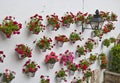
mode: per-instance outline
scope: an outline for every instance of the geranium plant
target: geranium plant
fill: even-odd
[[[85,24],[89,24],[89,23],[93,17],[93,15],[92,14],[88,14],[85,19]]]
[[[36,44],[37,48],[38,46],[40,50],[41,48],[43,52],[47,50],[45,49],[49,49],[50,51],[52,39],[50,38],[48,38],[44,36],[45,37],[41,38],[40,39]]]
[[[94,30],[91,35],[94,37],[98,37],[98,38],[102,39],[103,33],[101,30]]]
[[[65,26],[69,28],[70,26],[70,24],[74,23],[74,15],[70,12],[71,13],[67,12],[66,12],[65,16],[61,17],[61,21],[63,26]]]
[[[51,67],[48,68],[51,68],[52,69],[55,63],[58,62],[59,58],[58,60],[58,57],[55,52],[51,52],[50,54],[46,55],[46,56],[45,60],[44,60],[46,64],[49,64],[47,65]]]
[[[103,20],[106,21],[110,21],[110,12],[108,12],[100,11],[100,15]]]
[[[22,24],[17,22],[16,20],[15,22],[15,17],[10,16],[6,16],[2,22],[2,24],[0,26],[0,31],[1,31],[5,34],[7,38],[10,38],[12,34],[20,34],[19,30],[22,28]]]
[[[40,76],[41,79],[40,83],[50,83],[50,79],[49,76],[40,75],[42,76]]]
[[[15,49],[15,50],[18,54],[18,57],[21,59],[28,57],[30,57],[28,58],[32,57],[32,49],[26,45],[22,44],[15,45],[17,46]]]
[[[81,40],[81,36],[79,35],[82,33],[76,33],[76,31],[71,33],[69,38],[72,43],[75,43],[75,41]]]
[[[6,57],[4,53],[2,52],[4,51],[0,51],[0,63],[3,63],[5,57]]]
[[[27,23],[27,27],[29,30],[30,31],[34,33],[32,34],[39,34],[39,32],[44,30],[45,28],[45,27],[42,23],[43,19],[41,18],[43,17],[37,14],[33,15],[35,16],[30,17],[30,21]]]
[[[84,50],[86,49],[82,46],[77,45],[79,46],[77,46],[76,55],[80,57],[81,55],[85,55],[87,51],[88,50]]]
[[[71,64],[72,62],[73,64],[74,57],[74,53],[69,51],[70,50],[66,50],[64,54],[60,54],[61,57],[60,64],[67,65]]]
[[[87,69],[89,67],[90,63],[88,60],[84,59],[80,61],[80,67],[83,71]]]
[[[91,52],[94,47],[94,46],[96,43],[93,39],[89,38],[88,37],[88,41],[85,43],[85,47],[88,52],[90,51]]]
[[[58,45],[59,45],[61,48],[64,42],[68,42],[69,40],[70,39],[65,36],[67,35],[58,35],[60,36],[55,36],[55,40],[56,40]]]
[[[107,58],[105,53],[101,53],[99,56],[100,61],[100,65],[101,69],[106,69],[107,65]]]
[[[92,73],[91,69],[89,69],[84,72],[84,77],[86,81],[86,83],[89,83],[89,79],[92,75]]]
[[[85,22],[85,16],[87,16],[87,13],[83,14],[83,13],[79,11],[75,17],[74,20],[76,24],[80,26],[81,25]]]
[[[33,61],[32,62],[30,58],[27,62],[26,60],[26,64],[25,62],[24,67],[22,71],[23,71],[23,74],[24,72],[27,76],[34,77],[35,74],[40,67],[38,64],[35,64],[37,63]]]
[[[104,35],[105,34],[109,32],[110,32],[110,31],[115,29],[115,27],[112,22],[108,22],[110,23],[105,24],[103,30]]]
[[[94,62],[97,58],[98,57],[94,54],[90,54],[89,60],[92,62]]]
[[[67,76],[66,72],[67,71],[62,68],[61,70],[55,72],[56,74],[56,81],[60,83],[61,83],[62,80],[66,81],[66,76]]]
[[[0,78],[2,75],[3,79],[2,77],[2,82],[8,83],[12,83],[11,82],[15,77],[16,73],[13,71],[7,69],[6,68],[5,73],[0,73]]]
[[[112,11],[111,16],[111,21],[117,21],[117,17],[119,17],[114,13]]]
[[[78,65],[74,63],[72,63],[67,66],[67,67],[69,71],[70,76],[71,75],[74,75],[75,71],[77,71],[78,67]]]
[[[47,23],[48,26],[51,25],[53,30],[58,30],[60,27],[60,21],[57,14],[56,16],[55,13],[54,14],[49,16],[49,15],[46,16],[47,20],[48,25]]]
[[[110,40],[108,39],[104,39],[103,44],[104,46],[109,47],[110,45]]]

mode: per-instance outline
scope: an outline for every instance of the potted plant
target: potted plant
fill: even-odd
[[[81,59],[79,66],[80,64],[80,68],[83,70],[81,71],[84,71],[89,67],[90,63],[88,60],[84,59],[82,61]]]
[[[111,21],[117,21],[117,17],[119,17],[114,13],[112,11],[111,16]]]
[[[100,61],[100,65],[101,69],[106,69],[107,67],[107,58],[105,54],[106,53],[101,53],[99,56]]]
[[[44,52],[47,50],[45,49],[49,49],[50,51],[52,39],[50,38],[48,38],[44,36],[45,37],[41,38],[40,39],[36,44],[36,46]]]
[[[84,72],[84,77],[86,81],[86,83],[89,83],[89,79],[92,75],[92,73],[91,69],[89,69]]]
[[[30,21],[27,23],[27,27],[29,30],[30,31],[34,34],[40,34],[38,33],[42,31],[46,28],[45,27],[42,23],[43,19],[41,18],[43,17],[37,14],[33,15],[35,16],[30,17]]]
[[[89,62],[94,62],[97,58],[97,56],[92,54],[90,54],[89,60],[91,61]]]
[[[68,28],[70,27],[70,24],[74,23],[74,15],[70,12],[71,13],[67,12],[66,12],[65,16],[61,17],[61,19],[62,25]]]
[[[9,38],[10,38],[12,34],[20,34],[19,30],[22,28],[22,24],[17,22],[16,20],[15,22],[15,17],[10,16],[6,16],[2,22],[2,23],[0,27],[0,31],[2,31],[8,39]]]
[[[73,32],[71,33],[69,38],[72,43],[75,43],[75,41],[81,40],[80,34],[82,33],[77,34],[79,33]]]
[[[33,61],[32,62],[30,58],[27,62],[26,60],[26,64],[25,62],[24,67],[22,71],[23,71],[23,74],[24,72],[27,76],[31,77],[34,77],[35,75],[35,74],[40,67],[40,66]]]
[[[88,50],[84,50],[86,49],[82,46],[77,45],[79,46],[77,46],[76,55],[80,57],[81,55],[85,55],[87,51]]]
[[[2,75],[2,80],[0,80],[4,83],[11,83],[11,82],[15,77],[16,73],[13,71],[7,69],[6,68],[5,73],[0,73],[0,78]]]
[[[81,26],[85,21],[85,16],[87,16],[87,13],[83,14],[83,13],[79,11],[75,17],[74,20],[77,26]]]
[[[67,66],[67,67],[69,71],[70,76],[71,75],[74,75],[75,71],[77,71],[78,67],[77,64],[73,63],[72,63]]]
[[[110,45],[110,40],[108,39],[104,39],[103,44],[104,46],[109,47]]]
[[[46,55],[46,56],[45,60],[44,60],[46,64],[47,64],[49,69],[53,69],[55,63],[58,62],[59,58],[58,60],[58,57],[55,52],[51,52],[50,54]]]
[[[63,68],[57,72],[55,72],[56,74],[56,79],[57,83],[61,83],[63,79],[65,82],[66,80],[66,76],[67,76],[66,72]]]
[[[102,39],[103,34],[101,30],[94,30],[91,34],[92,37],[97,37],[101,39]]]
[[[64,54],[60,54],[61,58],[60,60],[60,64],[66,65],[65,66],[70,64],[73,63],[74,57],[74,56],[73,52],[71,52],[68,50],[66,50]]]
[[[70,40],[65,36],[67,35],[58,35],[60,36],[55,36],[55,40],[57,41],[57,45],[61,47],[62,47],[64,42],[68,42]]]
[[[32,49],[26,45],[22,44],[15,45],[17,46],[15,49],[15,50],[18,54],[18,57],[21,59],[28,57],[30,57],[28,58],[32,57]]]
[[[93,15],[92,14],[88,14],[85,19],[85,24],[88,25],[93,17]]]
[[[110,31],[115,29],[115,27],[112,22],[108,22],[110,23],[105,24],[103,30],[104,35],[105,34],[109,32],[110,32]]]
[[[51,30],[58,30],[60,27],[60,21],[57,14],[56,16],[55,13],[49,16],[49,15],[46,16],[47,20],[47,26],[51,26],[52,27],[48,27],[51,28]]]
[[[100,15],[103,20],[106,21],[110,21],[110,12],[108,12],[100,11]]]
[[[5,57],[6,57],[4,53],[2,52],[4,51],[0,51],[0,63],[3,63]]]
[[[50,83],[50,81],[49,76],[45,76],[41,75],[40,77],[41,79],[40,83]]]
[[[113,37],[111,37],[110,39],[109,37],[110,43],[115,43],[116,41],[117,40]]]
[[[94,47],[94,46],[96,43],[93,39],[89,38],[88,39],[88,40],[85,44],[85,50],[86,48],[87,52],[91,52]]]

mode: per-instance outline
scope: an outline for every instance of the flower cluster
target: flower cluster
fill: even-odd
[[[66,81],[66,75],[67,77],[66,70],[64,70],[63,68],[57,72],[55,72],[56,74],[56,81],[57,79],[58,78],[62,78],[60,79]]]
[[[54,14],[52,15],[49,16],[49,15],[46,16],[48,24],[48,27],[50,24],[53,28],[53,30],[55,30],[59,29],[60,25],[60,21],[57,15]]]
[[[89,67],[90,63],[88,60],[84,59],[80,61],[80,67],[83,71],[87,69]]]
[[[58,57],[55,52],[51,52],[48,56],[47,54],[46,57],[44,61],[46,62],[44,63],[48,63],[53,64],[57,62],[59,60]]]
[[[16,45],[17,47],[16,49],[15,47],[15,51],[20,55],[18,55],[20,59],[21,58],[32,57],[32,52],[31,48],[26,45],[22,44]]]
[[[22,28],[22,24],[17,22],[18,21],[14,21],[15,19],[15,17],[10,16],[6,16],[3,21],[1,25],[0,23],[0,31],[1,31],[5,34],[7,38],[10,38],[12,34],[20,34],[19,30]]]
[[[75,30],[76,31],[71,33],[69,38],[71,42],[75,43],[75,41],[80,40],[81,40],[80,33],[81,35],[81,31],[79,34],[75,32],[77,31]]]
[[[74,15],[70,12],[71,13],[68,12],[64,15],[66,16],[61,17],[61,21],[63,26],[66,26],[72,24],[70,23],[74,23]]]
[[[89,83],[89,79],[92,75],[92,73],[91,69],[87,69],[84,73],[84,78],[86,81],[86,83]]]
[[[50,45],[52,41],[52,39],[50,38],[48,38],[44,36],[44,37],[39,40],[36,45],[40,48],[38,49],[50,49],[51,45]]]
[[[55,40],[58,42],[68,42],[70,40],[65,36],[67,35],[58,35],[60,36],[55,36]]]
[[[30,17],[30,22],[28,23],[27,24],[28,29],[34,33],[32,34],[39,34],[39,32],[44,30],[45,28],[46,27],[42,24],[42,20],[44,20],[41,18],[43,17],[37,14],[33,15],[35,16]]]
[[[111,31],[112,30],[116,29],[115,28],[112,22],[108,22],[110,23],[105,24],[103,29],[103,33],[105,33],[105,34]]]
[[[90,54],[89,60],[94,62],[97,58],[97,56],[92,54]]]
[[[85,22],[85,18],[87,15],[87,13],[83,14],[83,13],[79,11],[75,17],[74,22],[75,20],[75,23],[81,22],[81,24]]]
[[[69,64],[67,68],[72,71],[76,71],[78,69],[78,65],[74,63],[70,63],[72,64]]]
[[[107,58],[105,54],[103,53],[102,53],[98,56],[100,56],[100,65],[101,69],[103,69],[107,67]]]
[[[17,74],[13,71],[7,69],[6,68],[5,73],[0,73],[0,77],[3,76],[3,80],[2,78],[3,82],[8,83],[9,83],[15,78],[15,74]]]
[[[90,51],[91,52],[94,47],[94,46],[96,43],[93,39],[89,38],[88,39],[88,40],[85,44],[85,49],[89,52]]]
[[[40,83],[50,83],[50,81],[49,76],[45,76],[41,75],[40,77],[41,79]]]
[[[74,56],[73,52],[69,52],[69,50],[66,50],[64,54],[60,54],[61,57],[62,55],[60,62],[60,64],[68,65],[72,63],[73,63],[74,57]]]
[[[79,57],[82,55],[85,55],[87,51],[88,50],[85,50],[83,46],[79,46],[78,44],[76,52]]]
[[[5,57],[6,57],[4,53],[2,52],[4,51],[0,51],[0,61],[2,64]]]
[[[23,73],[27,74],[30,73],[34,73],[41,67],[33,61],[32,62],[30,58],[28,61],[26,61],[25,65],[24,63]]]
[[[108,39],[104,39],[103,44],[104,46],[109,47],[111,43],[114,43],[116,41],[115,38],[112,37]]]

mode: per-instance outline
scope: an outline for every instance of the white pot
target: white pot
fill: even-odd
[[[68,24],[64,25],[68,28],[70,28],[70,24]]]
[[[29,72],[25,74],[30,77],[34,77],[35,75],[35,73],[34,73]]]
[[[77,28],[78,27],[82,25],[82,21],[80,21],[76,23]]]
[[[22,55],[21,54],[18,54],[18,58],[21,59],[25,58],[20,56]]]
[[[60,77],[56,77],[56,79],[57,83],[61,83],[62,82],[62,78]]]
[[[54,64],[47,63],[48,70],[49,69],[53,69],[54,65]]]
[[[46,52],[46,48],[42,48],[42,50],[41,48],[42,52]]]
[[[70,70],[69,73],[70,75],[74,75],[75,71]]]
[[[58,41],[57,44],[59,47],[62,47],[64,42],[62,42]]]

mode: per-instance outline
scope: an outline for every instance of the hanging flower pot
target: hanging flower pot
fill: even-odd
[[[30,17],[30,20],[28,24],[27,22],[27,27],[29,30],[30,31],[34,34],[38,34],[45,29],[45,27],[42,23],[43,19],[41,18],[43,17],[37,14],[33,15],[35,16]]]
[[[40,66],[33,61],[32,62],[29,58],[28,62],[27,60],[25,64],[24,63],[23,73],[30,77],[34,77],[36,72],[40,67]]]
[[[76,56],[80,57],[81,55],[85,55],[87,51],[88,50],[84,50],[86,49],[82,46],[79,46],[78,44],[77,49],[75,53]]]
[[[32,52],[31,48],[26,45],[22,44],[16,45],[18,47],[16,48],[15,49],[15,50],[18,54],[19,59],[23,59],[27,57],[29,58],[32,57]]]
[[[68,12],[64,15],[66,16],[61,17],[61,19],[62,25],[68,28],[70,27],[70,24],[74,23],[74,18],[73,20],[74,16],[70,11],[70,13]]]
[[[77,27],[81,26],[82,25],[82,21],[77,22],[75,23]]]
[[[69,73],[70,75],[74,75],[75,71],[70,70]]]
[[[47,76],[41,75],[40,78],[40,80],[41,78],[40,83],[50,83],[50,79],[49,76]]]
[[[99,56],[100,66],[101,69],[106,69],[107,67],[107,58],[105,54],[103,53],[102,52]]]
[[[50,30],[58,30],[60,27],[60,21],[57,15],[55,15],[55,12],[54,14],[49,16],[49,15],[46,16],[47,20],[47,25]]]
[[[48,37],[43,36],[43,38],[39,38],[41,39],[36,43],[36,46],[41,50],[43,51],[41,52],[45,52],[48,48],[49,51],[51,49],[51,45],[52,39],[50,38],[46,38]]]
[[[56,79],[57,83],[61,83],[62,81],[62,77],[56,77]]]
[[[55,40],[57,41],[57,45],[60,47],[62,47],[64,43],[64,42],[68,42],[70,40],[65,36],[67,35],[58,35],[60,36],[55,36]]]
[[[58,57],[55,52],[51,52],[48,56],[47,54],[45,59],[46,60],[44,60],[47,65],[48,69],[53,69],[54,66],[57,61],[58,63],[59,58],[58,60]]]
[[[7,69],[6,68],[5,73],[0,73],[1,81],[0,79],[1,82],[0,83],[11,83],[11,81],[15,78],[15,74],[17,74],[13,71]]]
[[[2,31],[8,39],[9,37],[10,39],[11,35],[16,34],[20,34],[19,30],[22,28],[22,24],[17,22],[18,21],[14,21],[15,19],[15,17],[10,16],[6,16],[3,21],[1,26],[0,27],[0,31]]]

